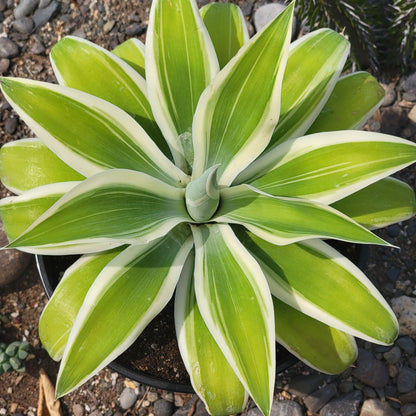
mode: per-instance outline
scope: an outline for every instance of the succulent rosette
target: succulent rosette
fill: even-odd
[[[1,78],[1,88],[7,100],[38,138],[22,139],[3,146],[0,153],[0,173],[3,184],[18,195],[0,201],[0,212],[12,247],[32,253],[52,255],[81,254],[81,258],[68,268],[41,316],[39,332],[43,344],[53,359],[61,361],[56,390],[59,397],[72,391],[126,350],[174,295],[177,342],[193,386],[213,415],[240,413],[250,395],[265,416],[270,413],[276,374],[276,340],[312,367],[328,373],[340,373],[356,359],[356,336],[379,344],[391,344],[397,336],[398,324],[390,307],[362,272],[324,240],[334,239],[353,243],[389,245],[370,230],[410,218],[415,213],[415,192],[406,184],[389,176],[416,161],[416,144],[393,136],[359,130],[383,101],[384,91],[370,74],[363,72],[340,76],[349,52],[349,41],[330,29],[317,30],[291,43],[293,4],[250,40],[240,8],[232,4],[209,4],[198,11],[195,0],[153,0],[145,47],[139,40],[129,40],[110,52],[84,39],[65,37],[52,48],[51,61],[59,85],[23,79]]]

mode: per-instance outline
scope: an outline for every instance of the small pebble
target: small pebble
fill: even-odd
[[[41,8],[44,8],[48,6],[51,2],[51,0],[40,0],[39,2],[39,6],[37,7]]]
[[[398,279],[401,272],[401,269],[400,269],[396,267],[391,267],[386,271],[387,276],[392,283],[395,283]]]
[[[307,408],[311,413],[315,413],[318,411],[327,403],[337,394],[337,388],[335,384],[331,383],[317,390],[310,395],[304,398],[304,403]]]
[[[135,403],[138,397],[134,390],[128,387],[124,388],[119,398],[119,403],[121,408],[125,410],[126,410],[132,407]]]
[[[40,27],[47,23],[51,18],[55,16],[59,9],[59,3],[55,0],[53,0],[47,7],[43,8],[38,8],[35,13],[34,12],[33,18],[35,25],[36,28]]]
[[[338,388],[340,392],[346,394],[346,393],[350,393],[354,388],[354,384],[350,381],[343,381],[339,384]]]
[[[406,296],[399,296],[401,297],[396,297],[391,300],[391,304],[392,308],[396,315],[399,323],[399,335],[416,335],[416,299],[412,297]]]
[[[363,396],[362,391],[356,390],[348,394],[337,398],[331,401],[322,408],[319,414],[321,416],[358,416],[359,412],[360,404]]]
[[[300,397],[303,397],[313,392],[318,389],[318,387],[322,385],[324,381],[325,377],[323,374],[313,374],[309,375],[303,376],[298,376],[290,380],[289,384],[288,389],[290,393]]]
[[[416,123],[416,106],[414,106],[410,111],[408,114],[408,118],[411,122]]]
[[[142,25],[137,23],[135,23],[126,27],[126,34],[129,36],[139,36],[144,33],[146,28]]]
[[[13,117],[11,117],[7,119],[5,125],[5,129],[6,133],[10,134],[14,134],[16,132],[17,126],[17,118]]]
[[[108,33],[114,28],[115,22],[114,20],[109,20],[111,21],[106,22],[103,27],[103,31],[106,35]]]
[[[392,105],[395,102],[397,94],[396,95],[395,84],[393,83],[385,84],[381,83],[381,84],[385,91],[385,95],[384,100],[382,105],[383,107]]]
[[[7,0],[0,0],[0,12],[3,12],[7,7]]]
[[[83,406],[79,404],[75,404],[72,408],[72,410],[73,416],[84,416],[84,408]]]
[[[409,101],[416,101],[416,92],[412,91],[410,92],[405,92],[402,97],[404,100]]]
[[[282,401],[277,401],[273,402],[271,411],[270,416],[279,416],[283,415],[288,416],[303,416],[303,412],[301,407],[297,402],[290,400],[284,400]]]
[[[396,342],[397,345],[408,354],[410,355],[414,353],[415,351],[415,343],[412,338],[408,337],[400,337]]]
[[[283,12],[286,7],[284,4],[277,2],[273,3],[269,3],[259,7],[254,15],[254,24],[257,31],[261,29]],[[296,29],[296,20],[294,17],[293,21],[292,32],[292,36],[294,36]]]
[[[399,236],[400,234],[400,227],[396,224],[394,224],[387,227],[387,234],[391,237],[395,238]]]
[[[406,393],[412,391],[416,386],[416,370],[413,369],[408,367],[404,367],[399,370],[399,373],[397,379],[397,388],[399,393]]]
[[[19,53],[19,49],[16,43],[9,39],[5,37],[0,37],[0,58],[12,58],[18,55]]]
[[[29,17],[24,17],[14,21],[13,26],[14,29],[18,32],[23,34],[27,34],[31,33],[34,27],[34,23],[32,19]]]
[[[45,53],[46,49],[42,43],[40,42],[35,42],[32,46],[30,50],[30,52],[36,55],[41,55]]]
[[[5,58],[1,58],[0,61],[0,74],[5,74],[7,72],[10,65],[10,63],[9,59]]]
[[[397,363],[400,360],[401,356],[401,351],[399,347],[397,346],[395,346],[392,348],[387,352],[383,354],[384,358],[388,363],[393,364]]]
[[[14,15],[16,19],[21,19],[19,18],[25,17],[31,14],[36,8],[38,6],[39,0],[21,0],[18,5],[14,10]]]
[[[171,416],[173,413],[174,407],[172,402],[163,399],[159,399],[154,402],[153,411],[153,413],[157,416]]]
[[[149,391],[147,395],[147,399],[151,402],[156,402],[154,401],[158,400],[158,396],[157,392]]]
[[[357,361],[357,367],[354,369],[353,374],[357,379],[369,386],[376,388],[382,388],[388,383],[389,376],[387,368],[384,363],[380,361],[375,359],[374,355],[370,351],[360,348],[359,349],[359,353]]]
[[[400,414],[390,406],[387,402],[376,399],[368,399],[364,401],[361,409],[360,416],[400,416]]]
[[[402,405],[400,409],[401,416],[412,416],[416,415],[416,403],[407,403],[403,405]]]

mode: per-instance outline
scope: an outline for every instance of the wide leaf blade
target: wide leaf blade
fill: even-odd
[[[381,180],[351,195],[332,204],[332,207],[342,212],[367,228],[372,229],[382,228],[395,223],[406,220],[414,216],[416,212],[416,207],[415,192],[410,186],[403,182],[394,178],[389,177]]]
[[[57,397],[64,395],[76,388],[117,357],[133,343],[147,325],[164,307],[172,296],[185,261],[192,246],[192,241],[189,237],[189,229],[185,227],[171,232],[161,239],[149,244],[130,246],[108,264],[95,280],[88,292],[76,318],[65,348],[57,380],[56,391]]]
[[[73,253],[87,253],[81,250],[80,244],[103,244],[107,243],[112,245],[133,244],[142,244],[162,236],[178,224],[190,220],[187,214],[184,202],[184,190],[172,187],[145,174],[133,171],[119,169],[115,169],[92,176],[68,192],[21,235],[8,246],[28,250],[55,248],[62,246]]]
[[[244,244],[260,265],[268,281],[270,289],[273,295],[294,308],[332,327],[369,341],[381,344],[391,344],[397,336],[398,332],[397,319],[388,304],[362,271],[340,253],[321,240],[312,240],[284,246],[276,246],[265,241],[251,233],[239,228],[236,232],[239,238]]]
[[[275,197],[264,193],[246,185],[224,189],[221,194],[221,204],[213,220],[220,223],[225,222],[243,225],[252,232],[262,238],[274,244],[284,245],[312,238],[331,238],[351,242],[387,245],[383,240],[335,209],[325,205],[306,200],[295,198]]]
[[[32,138],[26,138],[7,143],[0,148],[0,174],[1,182],[9,189],[13,192],[19,195],[30,189],[52,183],[83,180],[85,177],[67,165],[61,160],[38,139]]]
[[[146,80],[120,58],[107,50],[93,43],[81,38],[67,36],[53,46],[50,56],[52,67],[59,83],[66,86],[89,93],[110,102],[130,114],[156,143],[165,154],[170,155],[167,144],[161,132],[154,119],[147,95]]]
[[[172,184],[184,184],[188,177],[164,155],[137,122],[125,112],[112,104],[92,95],[66,87],[42,82],[16,78],[2,78],[0,82],[4,95],[21,117],[43,142],[62,160],[84,176],[89,176],[107,169],[122,168],[141,171]]]
[[[249,36],[246,22],[240,8],[232,3],[210,3],[200,8],[200,13],[213,43],[220,67],[223,68],[236,54],[241,47],[249,40]]]
[[[135,38],[132,38],[125,41],[112,50],[112,53],[116,55],[122,59],[140,74],[145,79],[145,46],[140,40]]]
[[[317,117],[331,93],[343,68],[349,52],[350,44],[345,37],[329,29],[320,29],[302,37],[291,45],[290,51],[282,84],[282,99],[280,117],[267,149],[272,149],[278,144],[293,137],[303,136]]]
[[[161,0],[153,0],[147,32],[145,61],[148,92],[154,115],[165,137],[168,142],[177,165],[182,167],[186,166],[185,158],[188,153],[192,153],[191,130],[193,117],[201,93],[211,81],[218,71],[218,63],[212,43],[201,18],[195,1],[177,0],[173,2]]]
[[[242,385],[227,361],[205,324],[198,307],[194,290],[194,254],[192,253],[185,264],[176,292],[175,301],[175,324],[179,350],[191,380],[193,388],[204,402],[209,412],[214,415],[223,415],[241,413],[244,409],[248,398]]]
[[[195,156],[193,170],[193,177],[198,177],[210,167],[219,164],[218,183],[225,186],[229,185],[241,171],[253,161],[266,147],[279,117],[281,85],[288,53],[292,24],[293,3],[273,21],[273,22],[244,45],[236,56],[222,70],[202,95],[196,111],[192,130]]]
[[[43,346],[54,361],[61,360],[68,338],[76,317],[87,293],[94,281],[106,265],[115,257],[121,253],[126,247],[111,250],[97,254],[89,254],[83,256],[75,262],[67,269],[42,313],[39,323],[39,336]]]
[[[211,224],[192,227],[195,244],[195,291],[199,309],[205,323],[226,358],[244,386],[263,413],[268,416],[272,404],[275,376],[275,350],[273,305],[267,283],[259,266],[236,237],[229,226],[225,224]]]
[[[366,121],[370,118],[383,102],[385,93],[382,87],[373,76],[366,72],[359,71],[345,76],[339,79],[334,88],[331,95],[317,118],[308,130],[307,134],[329,131],[359,129],[363,127]]]
[[[321,372],[329,374],[338,374],[342,372],[354,362],[357,356],[357,348],[355,340],[352,336],[329,326],[306,315],[276,298],[273,297],[275,316],[276,340],[283,346],[309,366]]]
[[[248,183],[255,187],[273,195],[305,198],[324,203],[330,204],[351,194],[375,182],[400,170],[416,161],[416,144],[400,138],[379,133],[360,131],[334,131],[314,134],[287,141],[274,149],[265,156],[254,163],[238,180]],[[253,173],[255,178],[248,179]]]

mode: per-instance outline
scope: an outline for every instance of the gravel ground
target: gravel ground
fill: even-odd
[[[416,268],[416,220],[412,219],[379,232],[382,236],[401,250],[370,246],[364,270],[394,308],[402,324],[400,335],[394,346],[382,347],[359,341],[360,352],[357,363],[339,376],[328,376],[312,370],[300,363],[278,376],[273,415],[344,415],[353,416],[416,415],[416,290],[414,277]],[[0,74],[53,81],[54,77],[47,57],[52,45],[62,37],[69,34],[84,37],[110,50],[133,35],[144,41],[150,1],[80,0],[0,0]],[[21,274],[21,280],[0,288],[0,340],[7,342],[25,338],[30,342],[31,350],[25,374],[10,373],[0,376],[0,415],[36,415],[38,403],[38,379],[40,370],[44,369],[53,382],[57,372],[57,364],[51,361],[40,345],[37,333],[37,323],[46,298],[38,280],[33,258],[22,256],[9,259],[7,273]],[[63,414],[76,416],[89,415],[142,415],[169,416],[174,413],[181,416],[206,413],[203,405],[194,395],[168,392],[140,385],[105,369],[79,389],[60,400]],[[393,134],[416,141],[416,73],[399,75],[394,79],[380,79],[387,92],[384,105],[366,125],[366,129]],[[0,144],[31,134],[1,96]],[[247,19],[250,33],[254,32],[254,14],[263,3],[254,0],[238,1]],[[398,176],[416,189],[416,167],[402,171]],[[250,401],[246,412],[252,416],[260,414]],[[2,198],[8,194],[5,188],[0,188]],[[2,263],[2,274],[6,273],[6,262]]]

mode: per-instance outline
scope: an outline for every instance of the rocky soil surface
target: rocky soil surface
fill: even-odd
[[[401,323],[400,336],[393,346],[377,346],[359,340],[359,356],[356,364],[340,375],[330,376],[319,373],[299,363],[278,376],[272,414],[290,416],[313,415],[407,416],[416,415],[416,248],[416,219],[381,230],[380,235],[401,249],[370,247],[365,264],[365,271],[393,307]],[[54,77],[47,57],[52,45],[64,35],[75,35],[89,39],[110,50],[131,36],[144,40],[147,24],[150,0],[0,0],[0,74],[53,81]],[[38,378],[42,368],[53,382],[57,373],[57,364],[50,359],[40,344],[37,333],[37,322],[47,299],[38,280],[33,257],[9,251],[1,251],[0,259],[0,343],[26,339],[31,345],[25,373],[7,373],[0,376],[0,415],[36,415],[38,410]],[[119,416],[123,415],[186,416],[207,414],[203,404],[195,395],[169,392],[148,387],[129,380],[106,368],[79,389],[60,400],[63,414],[76,416],[91,415]],[[416,73],[409,73],[390,79],[380,79],[386,90],[386,98],[382,107],[368,123],[366,129],[392,134],[416,141]],[[6,101],[0,95],[0,144],[31,135]],[[262,9],[263,3],[255,0],[237,1],[246,16],[250,34],[263,16],[269,16],[271,11]],[[402,171],[398,176],[416,189],[416,166]],[[250,416],[261,415],[253,403],[249,402],[245,412]],[[1,187],[0,196],[9,195],[8,191]]]

